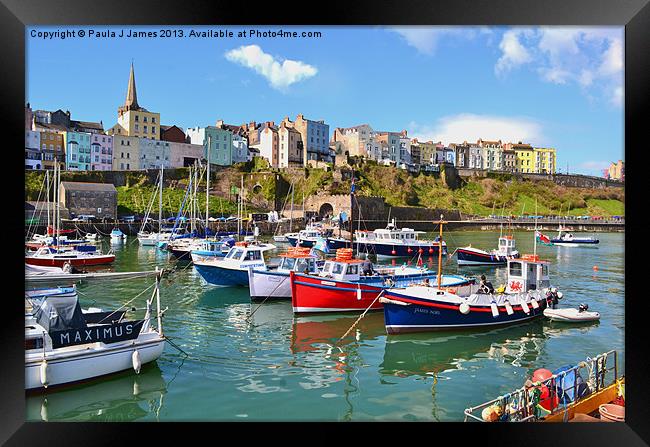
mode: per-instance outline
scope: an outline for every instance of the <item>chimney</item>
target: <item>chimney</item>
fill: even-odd
[[[223,128],[224,123],[222,119],[216,121],[216,127]]]

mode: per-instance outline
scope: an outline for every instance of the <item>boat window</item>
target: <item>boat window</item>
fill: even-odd
[[[542,277],[547,277],[548,275],[548,266],[546,264],[542,264],[541,266],[542,268]]]
[[[499,241],[499,245],[501,246],[505,246],[507,241],[503,239],[500,239]]]
[[[316,267],[314,259],[309,259],[308,262],[309,267],[309,271],[313,272],[316,271]]]
[[[339,274],[343,272],[343,265],[339,263],[334,263],[332,269],[332,274]]]
[[[328,262],[326,262],[323,268],[323,272],[325,273],[329,273],[331,271],[332,263]]]
[[[232,252],[230,253],[233,253],[231,257],[234,260],[240,260],[243,253],[243,250],[239,249],[236,249],[234,253]]]
[[[40,338],[33,338],[25,339],[25,350],[35,349],[39,349],[43,348],[43,338],[39,337]]]
[[[306,270],[308,270],[307,260],[305,259],[297,259],[296,262],[296,266],[295,271],[299,272],[303,272]]]
[[[511,262],[510,265],[510,273],[509,271],[510,276],[521,277],[522,275],[522,264],[519,262]]]
[[[354,264],[350,264],[347,268],[347,274],[350,275],[357,275],[358,273],[358,265]]]
[[[289,270],[293,269],[293,268],[295,264],[295,258],[284,258],[283,263],[281,266],[281,268],[287,269]]]
[[[260,250],[249,250],[246,255],[244,259],[250,261],[260,260],[262,259]]]

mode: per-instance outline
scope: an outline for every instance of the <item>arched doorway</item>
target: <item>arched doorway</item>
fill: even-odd
[[[319,216],[322,220],[323,219],[333,216],[333,206],[329,203],[324,203],[320,206],[319,211]]]

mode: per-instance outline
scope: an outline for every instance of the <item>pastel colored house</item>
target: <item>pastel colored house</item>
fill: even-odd
[[[140,138],[120,135],[113,135],[113,170],[137,170],[141,169],[140,154],[140,148],[139,139]]]
[[[67,170],[91,170],[91,133],[67,131],[64,135],[66,167]]]
[[[197,127],[193,128],[188,128],[186,133],[192,144],[199,144],[204,146],[204,158],[212,164],[224,166],[228,166],[232,164],[232,134],[230,131],[213,126],[201,127]]]
[[[113,163],[113,136],[102,134],[93,134],[91,137],[91,170],[111,170]]]

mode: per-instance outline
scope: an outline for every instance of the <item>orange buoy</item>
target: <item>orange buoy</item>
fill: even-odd
[[[428,252],[430,253],[428,254],[433,254],[434,251],[433,248],[429,248]]]
[[[599,269],[600,268],[596,265],[594,265],[593,268],[594,271],[598,271]]]

